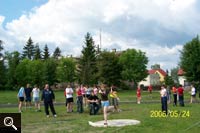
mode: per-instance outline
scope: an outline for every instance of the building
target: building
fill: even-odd
[[[139,83],[141,85],[147,86],[152,85],[161,85],[164,81],[167,74],[164,70],[160,68],[160,65],[154,65],[151,70],[148,70],[148,75],[144,80]]]

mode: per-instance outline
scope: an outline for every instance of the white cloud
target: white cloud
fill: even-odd
[[[154,63],[162,63],[164,68],[171,67],[170,63],[177,65],[178,57],[177,51],[182,48],[182,43],[199,33],[200,29],[199,26],[200,19],[198,16],[199,13],[195,7],[196,0],[150,0],[108,0],[95,1],[93,0],[75,0],[71,1],[61,0],[50,0],[47,3],[39,7],[34,8],[29,12],[21,15],[21,17],[6,24],[6,29],[0,27],[0,34],[4,34],[3,36],[8,48],[12,50],[12,44],[18,44],[13,48],[22,49],[30,35],[34,42],[44,45],[45,43],[49,44],[51,48],[55,48],[55,46],[59,46],[65,55],[80,55],[84,39],[85,32],[90,32],[94,37],[96,44],[99,44],[99,29],[102,28],[102,47],[105,49],[111,49],[115,47],[121,50],[132,48],[140,49],[146,52],[148,57],[150,58],[150,66]],[[0,17],[0,25],[3,23],[4,17]],[[165,58],[169,56],[173,58]]]

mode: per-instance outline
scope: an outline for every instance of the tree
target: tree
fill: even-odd
[[[76,65],[73,59],[71,58],[63,58],[60,60],[59,61],[56,71],[57,78],[59,82],[70,82],[70,83],[74,82],[75,78],[75,75]]]
[[[89,85],[93,85],[93,84],[97,83],[96,72],[97,72],[96,59],[96,52],[93,39],[89,33],[87,33],[85,37],[85,46],[86,44],[85,48],[83,45],[82,55],[79,62],[79,68],[78,73],[80,80],[81,83]]]
[[[59,47],[56,47],[55,52],[54,50],[53,56],[56,60],[57,59],[61,56],[61,51]]]
[[[42,86],[44,83],[44,63],[40,60],[34,60],[32,61],[31,61],[27,67],[27,72],[29,76],[28,77],[30,78],[30,82],[28,82],[34,85],[37,84],[37,85]]]
[[[7,52],[5,55],[5,57],[8,62],[7,78],[7,83],[6,88],[12,89],[16,89],[17,84],[16,69],[20,61],[20,53],[17,51],[13,51],[15,52],[9,53]]]
[[[31,82],[31,78],[28,72],[28,66],[29,66],[31,61],[28,59],[23,59],[18,65],[16,69],[16,72],[17,82],[19,86],[23,86],[21,85],[25,86],[26,84]]]
[[[56,69],[57,65],[55,60],[51,58],[50,58],[46,60],[45,59],[44,66],[44,82],[49,84],[52,85],[56,82]]]
[[[171,70],[171,76],[175,84],[179,84],[178,75],[178,69],[180,68],[177,67],[172,69]]]
[[[181,51],[180,62],[180,67],[184,70],[185,74],[184,74],[186,77],[188,81],[192,82],[192,81],[196,82],[200,80],[200,57],[199,59],[200,55],[200,45],[199,36],[196,36],[198,37],[191,39],[193,40],[187,43],[183,46],[183,50]]]
[[[34,54],[34,47],[33,42],[31,38],[30,36],[26,44],[23,49],[22,59],[23,58],[27,58],[31,60],[32,58],[33,60]]]
[[[147,77],[148,73],[147,72],[147,67],[148,59],[145,54],[145,53],[139,50],[138,51],[134,49],[129,49],[122,53],[122,54],[119,59],[119,61],[122,66],[122,70],[121,74],[123,79],[132,82],[137,85],[137,83]]]
[[[165,82],[164,80],[165,84],[166,85],[172,87],[174,85],[174,81],[173,81],[172,77],[167,74],[165,78]]]
[[[0,40],[0,60],[4,60],[1,58],[3,58],[3,54],[1,52],[3,49],[3,42],[4,41]]]
[[[119,56],[114,52],[109,52],[103,51],[105,52],[100,53],[98,61],[98,76],[101,81],[102,82],[109,85],[119,85],[121,77],[121,65],[119,63]]]
[[[34,58],[35,60],[42,59],[41,55],[41,51],[38,44],[36,44],[35,49]]]
[[[4,60],[3,53],[1,52],[3,49],[3,41],[0,40],[0,90],[3,89],[4,89],[5,81],[6,77],[5,79],[6,76],[5,71],[6,69],[4,64]]]
[[[47,45],[47,43],[44,48],[43,59],[45,60],[49,59],[50,55],[49,53],[49,49]]]

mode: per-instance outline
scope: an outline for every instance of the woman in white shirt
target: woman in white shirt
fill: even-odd
[[[191,99],[190,103],[191,103],[195,100],[196,102],[196,97],[195,99],[196,95],[196,90],[194,86],[192,84],[191,86]]]
[[[74,103],[73,98],[73,92],[74,92],[70,85],[69,84],[65,90],[66,104],[67,108],[67,112],[73,112],[73,101]]]
[[[35,85],[32,91],[33,102],[35,103],[35,107],[36,111],[41,111],[40,108],[40,102],[39,98],[40,90],[37,86],[38,85]]]

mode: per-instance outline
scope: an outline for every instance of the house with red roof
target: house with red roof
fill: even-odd
[[[144,86],[155,85],[161,85],[164,81],[167,74],[164,70],[159,67],[161,66],[157,64],[151,67],[153,69],[149,70],[148,69],[148,74],[147,78],[139,83],[140,85],[143,84]]]

